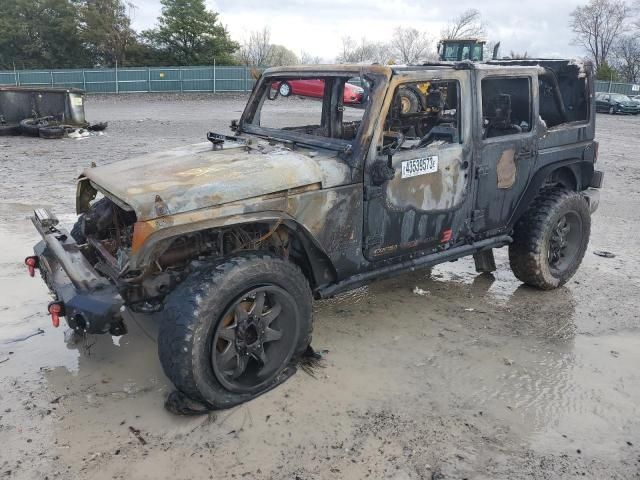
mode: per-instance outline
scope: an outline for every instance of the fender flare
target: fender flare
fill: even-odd
[[[130,270],[136,270],[145,269],[157,256],[161,255],[173,240],[181,236],[206,230],[258,223],[271,223],[280,222],[288,228],[299,240],[307,265],[299,265],[307,276],[314,291],[318,288],[334,282],[337,277],[337,273],[328,255],[312,234],[302,224],[285,212],[266,211],[261,212],[216,218],[194,223],[164,228],[155,231],[149,234],[142,247],[130,257]]]
[[[576,158],[572,158],[561,161],[552,163],[544,166],[537,171],[531,179],[517,207],[511,217],[508,223],[508,228],[511,229],[520,218],[528,209],[547,179],[555,172],[561,169],[568,169],[573,174],[577,191],[581,191],[588,187],[594,174],[594,162]]]

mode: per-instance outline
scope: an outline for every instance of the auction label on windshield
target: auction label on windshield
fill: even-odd
[[[404,161],[402,163],[402,178],[409,178],[417,176],[436,172],[438,169],[438,156],[429,156],[421,158]]]

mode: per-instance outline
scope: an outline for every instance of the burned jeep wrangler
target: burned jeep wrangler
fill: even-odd
[[[43,239],[26,262],[32,275],[37,268],[57,299],[48,306],[55,324],[63,316],[70,327],[80,332],[121,334],[126,333],[125,310],[141,313],[160,312],[158,350],[163,369],[181,393],[212,408],[225,408],[247,401],[280,383],[312,341],[312,300],[329,297],[375,280],[472,255],[479,272],[496,270],[492,249],[508,246],[510,263],[517,279],[545,291],[565,284],[578,269],[590,238],[591,213],[597,208],[603,174],[593,169],[597,159],[592,65],[568,61],[523,60],[426,64],[419,66],[340,66],[272,68],[258,80],[240,120],[232,123],[233,135],[210,133],[207,142],[86,169],[77,186],[77,224],[68,233],[47,210],[37,210],[32,220]],[[345,85],[358,85],[363,92],[357,103],[345,101]],[[294,85],[295,95],[280,96],[279,85]]]

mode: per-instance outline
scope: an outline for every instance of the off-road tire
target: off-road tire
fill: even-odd
[[[2,123],[4,124],[0,124],[0,136],[16,136],[21,135],[21,130],[19,125],[18,124],[14,124]]]
[[[589,241],[591,222],[590,211],[586,200],[580,193],[555,187],[542,190],[529,209],[516,224],[514,229],[513,242],[509,247],[509,257],[511,268],[516,277],[526,284],[544,290],[549,290],[557,288],[565,284],[575,273],[579,267],[586,251]],[[576,215],[581,221],[581,232],[575,253],[567,266],[560,271],[551,268],[549,258],[550,241],[555,225],[567,214]]]
[[[46,126],[39,129],[39,137],[45,139],[62,139],[65,135],[65,128],[61,126]]]
[[[39,137],[39,131],[42,126],[37,119],[29,118],[27,119],[23,119],[20,123],[20,128],[23,134],[30,136]]]
[[[422,110],[422,102],[419,94],[411,88],[404,87],[399,89],[399,95],[401,111],[401,114],[405,114],[416,113]]]
[[[312,323],[312,296],[307,279],[299,268],[293,263],[263,252],[242,254],[194,272],[186,279],[168,296],[158,336],[158,353],[165,373],[179,391],[195,401],[200,402],[214,409],[228,408],[252,399],[281,383],[283,372],[304,353],[311,341]],[[216,329],[230,306],[246,292],[255,287],[273,285],[286,291],[295,300],[298,331],[292,355],[281,367],[281,371],[269,385],[256,392],[242,393],[231,391],[221,383],[214,372],[211,357],[212,343]]]

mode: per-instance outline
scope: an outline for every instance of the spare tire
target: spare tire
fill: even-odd
[[[418,93],[412,89],[408,87],[401,87],[398,91],[398,97],[400,105],[400,113],[403,115],[420,112],[422,109],[422,103],[420,97]]]
[[[41,125],[40,120],[32,118],[21,120],[20,124],[20,128],[23,134],[36,137],[39,136],[39,132]]]
[[[21,133],[21,129],[19,124],[10,124],[4,123],[6,124],[0,124],[0,136],[9,136],[20,135]]]
[[[62,126],[45,126],[39,128],[39,134],[40,138],[49,139],[60,139],[64,137],[65,133],[65,128]]]

